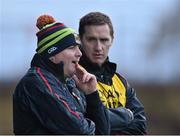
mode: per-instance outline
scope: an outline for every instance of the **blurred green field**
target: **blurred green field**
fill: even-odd
[[[0,85],[0,110],[1,108],[0,113],[0,134],[13,134],[13,126],[12,122],[13,118],[12,111],[12,92],[13,92],[12,90],[14,89],[14,85],[5,85],[5,86],[1,84]]]
[[[147,85],[133,85],[137,92],[137,95],[144,105],[146,113],[148,120],[148,134],[151,135],[157,134],[158,135],[171,135],[180,134],[180,110],[179,106],[180,102],[180,86],[176,85],[165,85],[161,86]],[[0,134],[13,134],[12,123],[13,118],[12,115],[12,94],[15,87],[15,83],[8,84],[0,83],[0,109],[1,107],[0,114]]]

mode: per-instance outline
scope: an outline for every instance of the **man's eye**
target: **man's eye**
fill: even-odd
[[[68,47],[68,49],[72,49],[76,47],[75,46],[72,46]]]
[[[89,38],[86,40],[91,41],[95,41],[97,39],[93,38]]]
[[[101,39],[102,42],[108,42],[110,40],[108,39]]]

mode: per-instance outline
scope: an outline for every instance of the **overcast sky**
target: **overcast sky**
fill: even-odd
[[[6,80],[20,78],[28,69],[36,48],[36,32],[38,31],[35,25],[37,17],[45,13],[52,15],[60,22],[64,23],[68,26],[78,30],[78,26],[79,20],[82,16],[91,11],[100,11],[110,16],[114,25],[115,33],[115,37],[112,48],[109,55],[110,59],[118,64],[118,71],[129,79],[144,82],[167,82],[179,79],[180,75],[179,66],[180,68],[180,57],[179,53],[180,49],[180,38],[178,38],[180,31],[180,27],[176,26],[177,32],[176,36],[169,36],[168,34],[164,34],[159,41],[159,44],[154,44],[161,33],[163,29],[163,25],[167,22],[168,18],[172,20],[178,17],[176,12],[177,0],[72,0],[68,1],[54,0],[0,0],[0,51],[0,80]],[[166,31],[163,33],[170,33]],[[172,27],[168,28],[172,30]]]

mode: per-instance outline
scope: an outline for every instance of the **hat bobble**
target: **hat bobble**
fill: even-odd
[[[63,23],[57,22],[55,20],[52,16],[48,15],[41,15],[37,20],[36,26],[39,28],[39,32],[36,33],[37,39],[37,47],[36,52],[41,55],[48,58],[59,53],[65,49],[71,46],[79,45],[80,44],[77,39],[76,37],[75,30],[64,25]]]
[[[40,30],[45,26],[49,24],[51,24],[55,22],[55,20],[52,16],[44,14],[44,15],[39,16],[39,19],[38,17],[36,25],[39,29]]]

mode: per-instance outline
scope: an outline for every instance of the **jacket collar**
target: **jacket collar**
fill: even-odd
[[[39,68],[45,69],[51,73],[58,78],[61,82],[65,82],[64,72],[63,67],[63,62],[61,62],[58,64],[56,64],[52,62],[48,59],[43,57],[40,55],[36,53],[33,58],[31,62],[31,67],[41,67]]]
[[[100,66],[91,62],[86,55],[82,52],[82,57],[80,59],[80,63],[79,61],[80,65],[81,65],[89,72],[96,75],[96,77],[99,77],[103,75],[104,76],[108,76],[112,78],[112,77],[115,73],[116,71],[116,67],[117,67],[115,63],[110,62],[108,56],[106,60],[102,65],[103,66]]]

